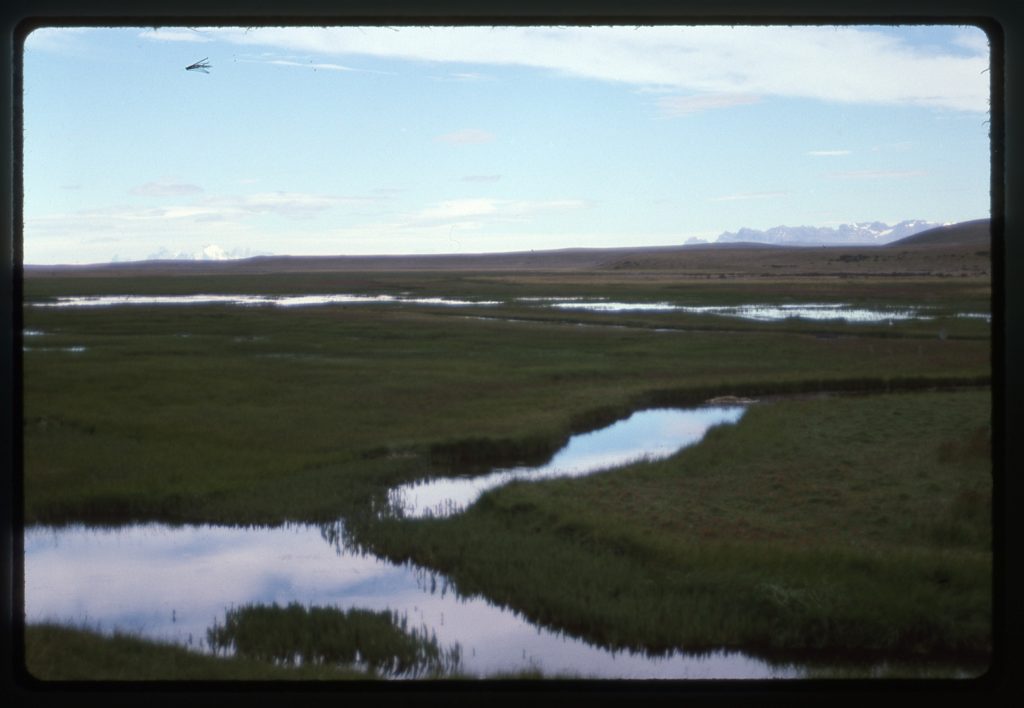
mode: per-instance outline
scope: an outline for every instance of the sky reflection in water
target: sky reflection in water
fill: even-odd
[[[675,409],[652,409],[638,412],[626,419],[600,430],[575,436],[546,464],[536,467],[520,467],[496,470],[488,474],[474,477],[449,477],[404,485],[391,490],[389,497],[392,507],[406,517],[447,516],[463,510],[486,491],[515,480],[536,480],[585,475],[644,459],[653,460],[670,456],[684,447],[699,441],[711,426],[724,423],[735,423],[746,409],[739,406],[725,407],[705,407],[685,410]]]
[[[688,306],[669,303],[630,303],[599,301],[566,300],[551,302],[549,306],[560,309],[572,309],[605,312],[651,311],[719,315],[759,321],[773,321],[795,318],[815,320],[841,320],[858,323],[913,320],[933,320],[934,316],[922,314],[919,308],[884,309],[878,310],[854,307],[841,303],[815,303],[772,305],[750,304],[731,306]]]
[[[628,652],[612,652],[536,626],[480,597],[458,598],[444,578],[416,566],[395,564],[335,543],[342,528],[340,522],[330,527],[292,525],[274,528],[247,528],[200,525],[173,527],[153,523],[106,529],[77,526],[58,529],[33,526],[25,531],[25,609],[27,622],[56,621],[87,626],[107,633],[117,629],[205,650],[206,629],[224,621],[226,610],[249,603],[299,604],[394,611],[406,616],[411,627],[425,627],[435,632],[440,646],[461,645],[464,670],[479,676],[538,667],[546,673],[611,678],[738,678],[797,677],[799,669],[778,668],[736,652],[717,652],[701,656],[673,655],[655,658]],[[699,408],[683,419],[678,411],[645,411],[598,432],[574,437],[564,451],[541,469],[576,474],[642,455],[663,456],[698,439],[711,424],[737,420],[744,408]]]
[[[411,627],[424,626],[435,632],[440,646],[461,645],[464,669],[478,676],[540,666],[545,672],[613,678],[745,678],[794,676],[794,670],[777,669],[738,653],[719,652],[698,658],[678,654],[655,659],[627,652],[613,653],[535,626],[509,611],[494,606],[483,598],[458,598],[441,577],[413,566],[401,566],[330,544],[317,526],[307,525],[251,529],[209,526],[170,527],[148,523],[111,530],[72,527],[58,530],[32,527],[25,534],[26,617],[28,622],[54,621],[81,624],[103,631],[124,630],[205,650],[206,630],[216,622],[223,624],[227,609],[250,603],[287,603],[394,611],[406,616]]]
[[[761,304],[748,304],[729,306],[693,306],[664,302],[614,302],[599,298],[538,296],[515,298],[516,302],[535,307],[603,312],[678,312],[724,316],[760,321],[776,321],[794,318],[814,320],[841,320],[853,323],[869,323],[936,319],[935,315],[927,314],[922,307],[907,307],[876,309],[856,307],[843,303],[806,303],[777,305]],[[336,294],[287,295],[205,294],[183,295],[114,295],[58,297],[55,301],[32,303],[41,307],[100,307],[134,305],[211,305],[301,307],[310,306],[376,304],[462,306],[493,306],[507,304],[500,300],[472,300],[444,297],[413,297],[407,294],[387,295]],[[954,316],[991,320],[991,315],[986,313],[958,313]]]
[[[192,295],[114,295],[58,297],[55,301],[34,303],[42,307],[103,307],[133,305],[188,305],[219,304],[249,306],[268,305],[286,307],[294,307],[339,304],[360,304],[383,303],[440,305],[454,306],[497,305],[501,301],[476,301],[437,297],[418,298],[391,295],[328,294],[271,296],[267,295],[234,295],[196,294]]]

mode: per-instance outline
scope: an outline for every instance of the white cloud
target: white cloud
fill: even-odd
[[[394,75],[393,72],[380,71],[353,67],[341,64],[325,62],[313,62],[312,60],[300,61],[295,59],[277,58],[272,58],[272,55],[264,55],[258,59],[251,59],[247,58],[240,60],[244,63],[252,63],[303,68],[316,71],[321,70],[339,72],[368,73],[387,75]]]
[[[512,209],[519,213],[532,213],[581,209],[592,205],[587,200],[575,199],[549,199],[547,200],[522,200],[509,202]]]
[[[539,214],[580,209],[589,206],[588,201],[577,199],[520,200],[510,200],[484,197],[446,200],[417,212],[388,227],[396,229],[419,228],[436,226],[455,227],[465,229],[479,229],[490,223],[522,221]]]
[[[257,212],[282,212],[287,213],[317,211],[329,208],[345,200],[341,198],[321,195],[278,191],[278,192],[261,193],[247,196],[238,200],[239,205],[245,210]]]
[[[725,108],[742,105],[747,105],[759,102],[760,98],[752,95],[707,94],[703,95],[675,96],[660,98],[657,102],[661,115],[671,117],[682,116],[704,111]]]
[[[550,70],[558,74],[631,84],[640,87],[720,95],[801,97],[838,102],[915,105],[969,111],[988,110],[988,77],[980,72],[988,65],[987,46],[968,30],[954,52],[913,45],[892,34],[855,26],[703,26],[689,27],[659,26],[655,27],[465,27],[457,28],[405,27],[398,30],[377,27],[209,29],[228,42],[329,55],[358,55],[484,65],[516,65]]]
[[[964,27],[957,35],[953,41],[956,45],[974,54],[983,54],[988,52],[990,48],[987,35],[979,28],[974,27],[970,28]]]
[[[305,220],[339,205],[375,203],[382,197],[352,197],[285,192],[268,192],[259,194],[210,197],[188,204],[183,203],[152,207],[120,205],[63,213],[25,216],[25,248],[43,243],[55,248],[62,243],[74,248],[99,234],[107,236],[130,235],[135,240],[153,243],[156,238],[163,242],[178,240],[185,233],[211,241],[226,241],[237,234],[253,232],[253,217],[269,215],[298,220]]]
[[[376,201],[380,198],[327,195],[293,192],[275,191],[239,196],[222,197],[204,200],[203,205],[222,210],[225,215],[241,213],[256,214],[274,214],[291,218],[309,218],[315,214],[341,205],[352,204],[363,204]]]
[[[191,248],[210,242],[241,244],[255,243],[259,236],[259,230],[239,219],[211,219],[218,211],[199,207],[176,207],[149,209],[116,206],[107,208],[32,217],[26,215],[24,233],[25,263],[88,263],[109,261],[112,253],[108,239],[119,239],[118,254],[125,259],[145,258],[156,243],[181,243],[185,241],[198,241]]]
[[[454,144],[479,144],[491,142],[496,138],[493,134],[482,130],[474,129],[465,129],[441,135],[435,138],[436,141]]]
[[[208,197],[192,204],[175,204],[157,207],[137,207],[119,206],[81,211],[69,214],[48,215],[34,219],[37,223],[58,222],[68,220],[81,220],[84,226],[93,223],[123,224],[128,222],[194,220],[237,220],[247,216],[268,214],[292,218],[306,218],[339,205],[369,203],[377,200],[373,198],[346,197],[278,191],[246,195]],[[147,192],[132,192],[139,193],[179,196],[193,192],[166,190],[157,185]]]
[[[212,41],[212,38],[203,33],[202,31],[185,28],[155,28],[157,29],[145,30],[138,35],[141,38],[159,41],[174,42],[197,43],[204,43]]]
[[[423,210],[419,213],[417,220],[434,220],[459,219],[494,214],[498,209],[499,200],[488,198],[470,198],[444,201],[437,205]]]
[[[459,83],[482,82],[494,80],[491,77],[477,72],[450,72],[446,74],[432,77],[436,82],[457,82]]]
[[[313,69],[322,69],[331,71],[350,72],[358,71],[357,69],[339,64],[325,63],[302,62],[280,59],[276,59],[261,62],[274,65],[298,67]]]
[[[844,150],[824,150],[808,151],[806,154],[810,156],[823,157],[843,156],[851,154],[851,150]]]
[[[25,51],[43,51],[58,52],[77,49],[79,45],[77,40],[91,32],[90,28],[82,27],[43,27],[31,31],[25,40]]]

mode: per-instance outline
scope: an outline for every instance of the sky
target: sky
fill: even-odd
[[[972,26],[778,26],[526,27],[199,27],[39,28],[25,40],[23,109],[24,263],[94,263],[202,253],[309,255],[496,252],[563,248],[673,245],[714,238],[727,230],[921,219],[946,224],[990,215],[989,46],[985,32]],[[206,58],[209,73],[184,68]]]

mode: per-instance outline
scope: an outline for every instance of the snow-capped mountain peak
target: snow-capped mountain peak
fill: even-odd
[[[200,253],[203,260],[226,260],[231,258],[228,252],[216,244],[210,244],[201,249]]]
[[[940,224],[923,220],[906,220],[892,226],[882,222],[858,222],[850,224],[842,224],[836,227],[790,226],[778,226],[765,230],[742,228],[735,232],[724,232],[718,236],[717,243],[740,242],[750,242],[786,245],[854,245],[885,244],[940,225]]]
[[[162,247],[145,258],[145,260],[184,260],[217,261],[238,259],[270,254],[263,252],[258,252],[248,248],[234,248],[228,251],[216,244],[208,244],[200,249],[192,252],[182,250],[174,251],[166,247]]]

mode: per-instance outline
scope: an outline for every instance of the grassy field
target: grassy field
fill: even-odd
[[[702,443],[665,460],[582,478],[516,483],[488,493],[466,513],[445,519],[375,522],[366,527],[371,546],[395,559],[411,559],[449,574],[464,592],[479,592],[514,607],[538,622],[620,648],[707,650],[723,646],[741,648],[781,662],[789,658],[957,656],[983,661],[990,649],[991,543],[989,394],[970,391],[782,400],[753,406],[737,425],[712,429]]]
[[[988,256],[974,248],[884,251],[885,258],[839,258],[846,253],[753,249],[722,278],[706,277],[715,261],[615,257],[586,268],[329,270],[265,273],[244,270],[50,272],[30,275],[25,286],[24,337],[23,374],[24,511],[26,523],[162,521],[236,524],[347,520],[356,539],[373,550],[450,574],[462,592],[481,593],[542,623],[611,646],[649,650],[737,648],[776,658],[954,659],[982,666],[990,649],[991,477],[990,324],[956,315],[989,311]],[[580,479],[515,485],[489,493],[467,513],[447,520],[381,521],[366,512],[392,485],[465,468],[543,459],[574,433],[606,424],[640,406],[692,404],[727,394],[780,398],[755,405],[738,425],[714,430],[702,444],[664,461]],[[864,307],[929,306],[936,319],[876,324],[794,321],[768,323],[689,313],[590,312],[543,309],[518,299],[555,296],[686,304],[841,302]],[[499,306],[371,305],[287,308],[212,305],[49,308],[32,305],[65,295],[206,293],[291,294],[330,292],[501,300]],[[793,397],[827,390],[871,395]],[[38,651],[48,635],[33,632]]]
[[[25,511],[27,522],[158,520],[239,523],[329,519],[359,503],[373,490],[423,475],[439,452],[474,442],[518,456],[553,452],[568,435],[643,403],[695,402],[714,395],[845,388],[882,389],[894,382],[985,381],[991,367],[986,322],[952,318],[947,325],[956,336],[939,337],[934,321],[928,338],[914,334],[915,325],[888,327],[873,337],[874,325],[810,324],[814,331],[794,332],[789,324],[769,325],[730,318],[728,331],[655,332],[649,327],[583,327],[557,320],[528,322],[473,318],[481,308],[371,306],[291,308],[195,307],[25,308],[25,329],[45,333],[25,338],[24,373]],[[497,319],[503,308],[486,308],[486,315]],[[611,321],[608,315],[575,322]],[[541,317],[557,316],[534,307]]]

